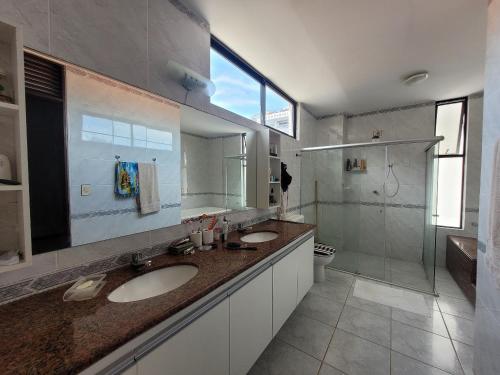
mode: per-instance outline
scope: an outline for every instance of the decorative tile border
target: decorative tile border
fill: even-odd
[[[321,205],[333,206],[352,205],[360,205],[365,206],[382,207],[400,208],[421,209],[425,209],[425,205],[413,204],[405,204],[389,203],[377,202],[359,201],[346,200],[342,201],[318,201],[317,203]]]
[[[48,57],[50,60],[64,65],[67,70],[77,75],[84,76],[107,85],[113,87],[120,89],[128,93],[143,97],[164,104],[171,106],[177,109],[180,108],[179,104],[173,101],[148,91],[128,84],[81,67],[73,64]],[[48,58],[42,54],[43,58]]]
[[[105,210],[95,211],[84,213],[77,214],[73,214],[70,216],[72,220],[78,220],[90,218],[94,217],[113,216],[126,214],[133,213],[139,213],[140,209],[137,207],[133,207],[133,208]],[[171,208],[180,207],[182,203],[166,203],[161,205],[161,209],[167,209]]]
[[[171,241],[149,248],[136,249],[128,252],[88,263],[78,265],[74,267],[48,274],[20,281],[11,285],[0,288],[0,305],[57,287],[66,284],[72,283],[81,276],[85,276],[97,273],[104,273],[120,267],[128,266],[131,261],[132,254],[137,251],[141,251],[146,257],[152,257],[164,253]],[[320,204],[329,205],[358,204],[370,206],[383,206],[384,204],[379,202],[332,201],[313,201],[291,207],[286,211],[289,213],[295,212],[305,208]],[[276,218],[276,209],[264,210],[264,213],[250,219],[231,222],[230,229],[235,230],[240,222],[244,226],[250,226],[269,219]],[[408,208],[425,209],[424,205],[400,204],[385,204],[389,207]],[[485,245],[479,240],[478,247],[484,254],[485,250]],[[244,215],[244,211],[238,211],[227,213],[231,216],[240,214]],[[175,208],[181,204],[175,204]]]
[[[178,0],[169,0],[171,4],[175,6],[178,10],[185,14],[194,22],[202,28],[208,32],[210,32],[210,26],[207,20],[206,20],[201,16],[193,11],[180,1]]]
[[[146,257],[151,257],[163,254],[171,243],[185,237],[181,237],[165,243],[148,248],[143,248],[134,250],[121,254],[73,267],[48,274],[26,279],[16,283],[0,288],[0,305],[33,295],[66,284],[74,283],[79,277],[99,273],[104,273],[130,264],[133,253],[139,251]],[[231,223],[230,229],[233,230],[237,229],[238,224],[241,223],[245,226],[253,225],[266,220],[276,217],[275,210],[273,210],[248,220]]]
[[[430,106],[434,106],[436,102],[434,101],[430,101],[428,102],[418,103],[410,105],[396,107],[392,107],[384,109],[381,109],[370,111],[353,114],[354,113],[343,112],[320,116],[315,118],[318,120],[340,116],[343,116],[349,119],[350,118],[360,117],[372,115],[388,113],[425,107]],[[484,97],[484,92],[480,91],[482,92],[475,93],[468,96],[469,99],[478,99]]]
[[[426,102],[409,105],[376,110],[364,112],[356,114],[350,114],[346,116],[348,119],[351,118],[361,117],[379,114],[382,114],[407,110],[427,107],[431,106],[435,106],[435,102],[433,101],[429,101],[431,102]]]
[[[465,210],[465,212],[470,213],[479,213],[479,208],[474,208],[476,207],[470,208],[472,207],[466,207]]]
[[[164,253],[170,242],[164,244],[155,246],[151,248],[133,250],[129,252],[89,263],[84,265],[80,265],[70,268],[34,278],[22,281],[12,285],[0,288],[0,305],[6,303],[54,288],[62,285],[72,283],[82,276],[108,272],[114,269],[128,265],[131,261],[133,253],[139,251],[147,257],[155,256]]]
[[[207,195],[224,196],[241,197],[241,194],[234,194],[230,193],[226,194],[227,193],[211,192],[199,192],[195,193],[182,193],[181,196],[182,197],[196,196]]]

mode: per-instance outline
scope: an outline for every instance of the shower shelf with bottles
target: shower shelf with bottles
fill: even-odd
[[[345,161],[344,166],[344,171],[347,172],[366,172],[367,170],[367,161],[366,159],[362,159],[354,158],[351,162],[351,158],[347,158]]]

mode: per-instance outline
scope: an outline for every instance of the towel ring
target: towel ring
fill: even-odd
[[[151,160],[154,162],[156,162],[157,158],[156,157]]]

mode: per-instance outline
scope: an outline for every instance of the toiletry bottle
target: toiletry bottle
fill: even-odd
[[[348,158],[346,162],[346,169],[344,170],[348,171],[351,171],[352,169],[351,160]]]
[[[228,237],[229,227],[229,222],[227,221],[225,216],[224,216],[222,224],[222,237],[221,235],[222,241],[226,241]]]

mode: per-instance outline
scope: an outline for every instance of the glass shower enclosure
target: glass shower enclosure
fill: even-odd
[[[307,223],[316,224],[316,242],[333,246],[336,250],[335,258],[327,267],[349,272],[408,288],[431,293],[435,290],[436,213],[438,160],[435,151],[442,137],[435,138],[352,144],[305,148],[301,150],[301,211]]]

